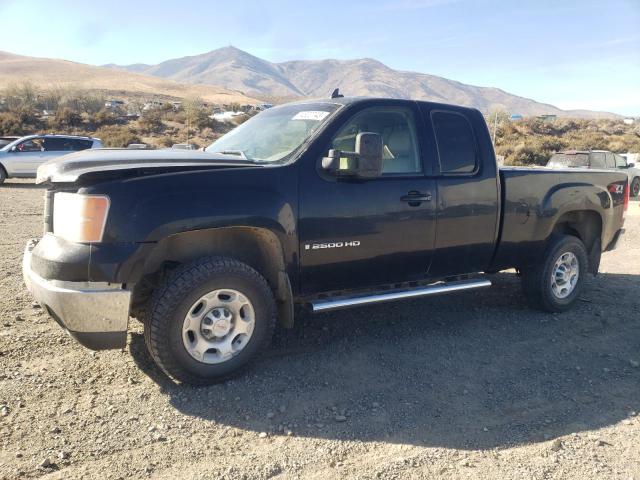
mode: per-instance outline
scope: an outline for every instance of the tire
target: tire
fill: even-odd
[[[253,268],[236,260],[224,257],[206,257],[174,270],[161,287],[154,292],[144,326],[145,342],[151,355],[159,367],[169,376],[178,382],[194,385],[207,385],[224,380],[241,371],[270,343],[276,323],[276,306],[272,291],[264,278]],[[216,331],[222,325],[222,333]]]
[[[630,196],[635,198],[639,196],[640,192],[640,177],[635,177],[631,183],[630,188]]]
[[[4,182],[8,177],[8,176],[4,168],[0,164],[0,184],[4,183]]]
[[[569,235],[556,235],[551,238],[541,258],[536,265],[522,270],[522,287],[529,304],[534,308],[550,312],[561,312],[569,310],[577,300],[582,290],[589,266],[588,257],[585,246],[579,238]],[[566,266],[574,261],[577,266],[577,270],[572,266]],[[571,280],[576,272],[577,274],[575,281]]]

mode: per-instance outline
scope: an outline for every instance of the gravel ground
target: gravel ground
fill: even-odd
[[[556,316],[526,309],[514,273],[495,274],[492,289],[328,314],[302,316],[292,331],[279,331],[264,358],[245,375],[221,385],[198,389],[174,386],[154,366],[145,349],[140,325],[133,321],[126,350],[94,353],[79,346],[33,304],[22,283],[20,262],[25,241],[41,232],[42,190],[26,181],[0,185],[0,478],[190,478],[197,479],[470,478],[487,479],[603,478],[640,479],[640,290],[640,204],[633,201],[627,216],[627,231],[618,250],[603,255],[602,274],[591,280],[574,311]]]

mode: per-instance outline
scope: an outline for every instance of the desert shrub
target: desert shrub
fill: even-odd
[[[34,132],[42,129],[44,125],[41,119],[36,116],[32,110],[25,108],[19,108],[15,111],[0,113],[0,133],[7,135],[22,135]]]
[[[94,129],[107,125],[112,125],[116,123],[117,118],[115,113],[105,108],[101,108],[98,112],[88,115],[88,120],[91,125]]]
[[[123,148],[132,143],[141,143],[140,139],[136,134],[136,133],[126,126],[110,125],[112,126],[104,126],[100,128],[95,132],[95,136],[101,139],[104,146],[108,147]]]
[[[60,107],[56,112],[54,116],[50,121],[51,126],[57,129],[65,129],[82,126],[82,116],[77,112],[68,107]]]
[[[5,135],[22,135],[26,133],[26,131],[22,123],[16,114],[12,112],[2,112],[0,115],[0,134]]]
[[[157,143],[162,147],[170,147],[174,144],[176,143],[172,137],[168,135],[165,135],[159,138]]]
[[[6,110],[12,112],[18,112],[22,110],[31,111],[36,108],[38,94],[34,86],[28,82],[24,82],[20,84],[10,84],[2,91],[1,96],[3,97]]]
[[[163,128],[161,113],[158,109],[150,109],[152,110],[145,111],[138,121],[138,126],[141,131],[148,134],[161,132]]]

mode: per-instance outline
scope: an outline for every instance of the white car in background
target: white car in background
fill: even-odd
[[[640,194],[640,169],[633,162],[628,162],[626,157],[609,151],[599,150],[582,151],[578,150],[567,150],[553,154],[549,160],[546,166],[550,168],[577,168],[600,169],[607,169],[611,170],[616,169],[624,170],[628,177],[631,197],[638,197]]]
[[[37,169],[41,164],[49,160],[77,151],[95,148],[103,148],[100,139],[81,136],[59,135],[29,135],[15,140],[0,149],[0,183],[9,178],[35,178]]]

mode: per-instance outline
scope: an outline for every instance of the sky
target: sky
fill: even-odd
[[[640,0],[380,0],[264,1],[120,0],[93,2],[73,0],[0,0],[0,50],[31,56],[59,58],[98,65],[109,63],[157,63],[167,59],[197,54],[231,45],[270,61],[335,58],[339,59],[374,58],[393,68],[437,75],[469,84],[494,87],[566,109],[583,108],[640,116]]]

